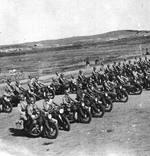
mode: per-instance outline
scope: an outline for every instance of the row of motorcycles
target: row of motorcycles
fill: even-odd
[[[93,117],[97,117],[102,118],[105,114],[107,112],[111,112],[113,108],[113,103],[116,102],[124,102],[124,103],[128,101],[129,95],[139,95],[141,94],[143,89],[149,89],[148,85],[149,81],[149,72],[148,74],[149,67],[149,63],[148,65],[143,63],[143,65],[139,67],[137,62],[136,67],[132,64],[128,64],[121,69],[118,68],[118,70],[114,67],[110,70],[102,74],[103,73],[97,73],[97,76],[95,77],[92,75],[88,77],[83,76],[83,82],[79,82],[78,85],[74,84],[75,88],[74,89],[74,93],[78,94],[79,89],[82,93],[82,98],[77,97],[76,99],[71,101],[69,105],[63,103],[60,105],[55,104],[56,106],[48,113],[47,117],[53,122],[54,122],[57,128],[53,129],[54,130],[49,130],[53,136],[46,136],[49,138],[56,138],[58,134],[58,130],[60,129],[62,130],[69,131],[71,127],[70,124],[75,122],[79,123],[83,123],[87,124],[91,122],[92,118]],[[37,136],[37,133],[29,133],[33,136]],[[136,75],[133,73],[136,72]],[[103,83],[102,81],[103,78]]]
[[[70,124],[74,122],[86,123],[90,123],[93,117],[98,117],[102,118],[106,112],[111,112],[113,108],[113,102],[128,102],[128,95],[137,95],[141,94],[143,89],[149,89],[148,84],[150,84],[148,72],[149,68],[149,64],[144,62],[143,61],[140,66],[138,61],[136,65],[128,64],[122,66],[122,68],[115,68],[118,66],[112,66],[112,68],[107,69],[104,73],[100,73],[96,72],[88,77],[82,76],[84,80],[72,85],[63,86],[62,83],[59,87],[55,88],[55,85],[50,84],[49,86],[43,85],[40,89],[36,89],[33,94],[23,88],[20,88],[26,97],[28,103],[33,96],[35,100],[45,99],[44,93],[50,92],[53,99],[55,97],[57,88],[61,88],[62,87],[64,92],[69,88],[70,92],[78,94],[79,89],[82,93],[82,98],[77,97],[76,99],[71,101],[69,105],[64,104],[58,105],[54,103],[56,107],[53,107],[50,112],[46,113],[46,114],[42,112],[38,117],[37,121],[43,121],[41,122],[37,122],[33,124],[29,127],[24,124],[24,128],[29,135],[36,137],[42,135],[48,138],[53,139],[57,137],[59,132],[59,129],[69,131],[71,127],[70,128]],[[66,84],[70,84],[74,82],[68,80]],[[132,73],[135,71],[136,72],[136,76]],[[70,89],[69,86],[74,86]],[[12,103],[9,100],[8,103]]]
[[[70,125],[70,124],[75,122],[86,123],[90,123],[92,118],[92,116],[90,112],[90,109],[86,106],[84,102],[78,101],[72,101],[69,106],[63,103],[64,104],[59,105],[55,103],[54,102],[55,106],[54,106],[47,112],[42,111],[44,110],[40,110],[40,113],[37,115],[36,122],[29,124],[28,121],[23,121],[21,120],[17,122],[17,128],[21,129],[20,128],[21,124],[23,127],[22,127],[25,133],[31,137],[38,137],[40,136],[45,137],[50,139],[54,139],[58,137],[59,131],[60,130],[70,131],[71,126]]]

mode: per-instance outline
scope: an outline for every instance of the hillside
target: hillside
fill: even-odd
[[[31,74],[36,74],[40,76],[45,76],[50,74],[54,74],[56,72],[67,72],[77,70],[85,67],[85,61],[84,63],[85,58],[89,57],[91,66],[93,66],[95,59],[99,59],[99,61],[103,60],[104,63],[120,60],[126,58],[131,58],[135,56],[139,56],[147,51],[145,50],[150,48],[150,31],[142,31],[124,30],[122,31],[116,31],[110,32],[103,34],[91,36],[74,37],[70,38],[55,40],[51,40],[20,44],[16,45],[12,45],[0,46],[0,65],[1,69],[0,78],[0,83],[8,77],[12,77],[8,71],[15,69],[16,71],[21,73],[21,77],[18,79],[25,79]]]
[[[10,53],[19,54],[23,54],[29,52],[36,52],[43,48],[46,49],[48,48],[48,50],[63,50],[68,48],[70,49],[78,46],[81,48],[86,45],[89,44],[101,44],[110,42],[115,41],[121,41],[124,39],[128,40],[136,38],[149,38],[150,36],[150,31],[146,31],[130,30],[122,30],[118,31],[114,31],[102,34],[90,36],[86,36],[72,37],[63,39],[53,40],[46,40],[42,41],[25,43],[13,45],[8,45],[0,46],[0,51],[1,53],[5,53],[7,55]]]

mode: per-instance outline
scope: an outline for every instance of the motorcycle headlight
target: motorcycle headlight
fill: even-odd
[[[96,97],[95,99],[96,103],[98,100]]]
[[[59,111],[61,115],[64,111],[64,109],[61,109]]]
[[[83,108],[85,106],[86,105],[82,102],[81,104]]]
[[[11,101],[6,97],[4,97],[5,102],[6,101]]]
[[[48,87],[49,89],[53,89],[53,87],[49,85]]]
[[[48,118],[51,119],[52,119],[52,115],[50,114],[48,114]]]
[[[105,93],[105,96],[108,96],[108,93]]]

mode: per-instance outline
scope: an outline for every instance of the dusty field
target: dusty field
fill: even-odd
[[[92,155],[109,156],[150,156],[150,135],[149,131],[150,127],[150,106],[149,91],[143,91],[142,95],[136,96],[130,96],[128,103],[115,103],[113,111],[111,113],[107,113],[102,119],[97,118],[93,118],[91,123],[86,125],[84,124],[75,124],[77,123],[71,125],[71,131],[69,132],[60,131],[58,138],[55,140],[51,140],[43,138],[29,138],[21,135],[20,131],[15,131],[15,122],[18,118],[17,111],[16,107],[11,114],[0,114],[0,152],[2,156],[2,154],[13,155],[48,155],[54,156],[71,155],[88,156]],[[55,101],[59,102],[60,98],[56,97]],[[41,101],[37,104],[40,105]]]
[[[37,74],[41,76],[52,74],[54,74],[56,71],[59,72],[73,71],[81,68],[85,68],[85,62],[82,61],[87,57],[91,58],[90,59],[90,64],[94,65],[95,58],[96,59],[104,60],[105,63],[121,59],[138,55],[141,55],[142,51],[145,52],[145,48],[150,47],[149,43],[150,39],[149,40],[150,36],[148,39],[144,38],[140,39],[135,37],[132,41],[130,38],[124,40],[101,43],[94,45],[82,46],[82,48],[78,49],[79,48],[74,48],[66,50],[46,50],[44,49],[45,45],[38,51],[37,52],[33,50],[31,53],[21,54],[21,52],[17,55],[12,56],[7,54],[7,56],[1,57],[0,58],[0,84],[8,75],[9,77],[9,70],[16,69],[17,71],[22,73],[22,75],[19,79],[24,79],[28,77],[29,74]]]

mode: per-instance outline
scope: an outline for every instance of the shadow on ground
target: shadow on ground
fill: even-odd
[[[9,128],[9,132],[10,131],[12,136],[21,137],[27,137],[27,136],[24,131],[23,129]]]

